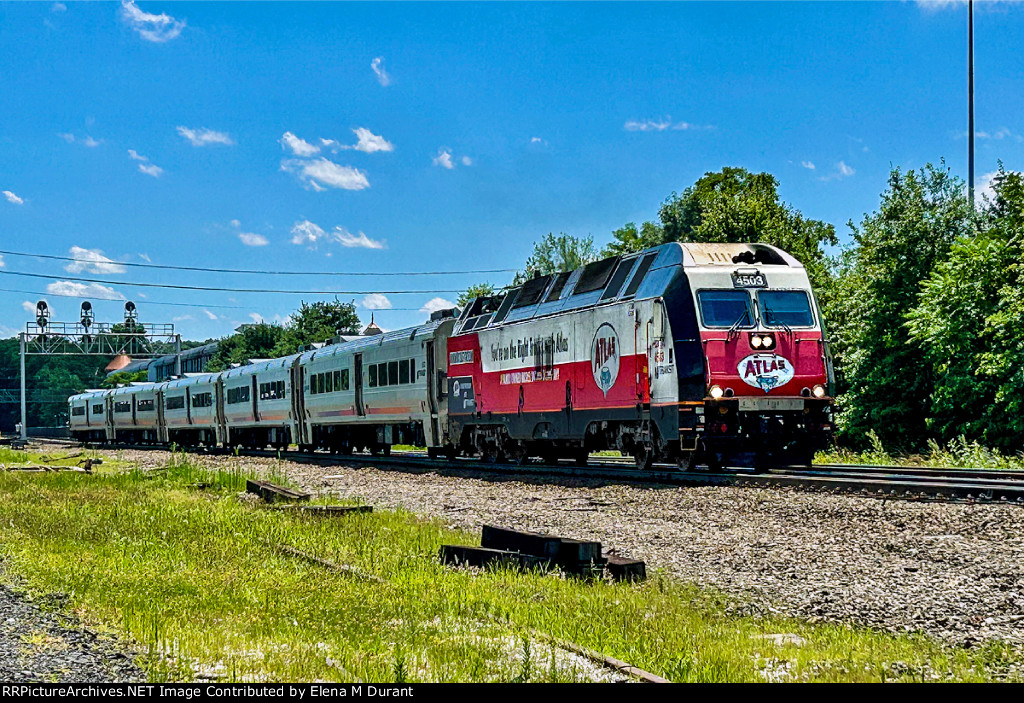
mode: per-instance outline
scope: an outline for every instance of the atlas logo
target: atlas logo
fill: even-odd
[[[794,370],[792,364],[785,358],[776,354],[763,353],[749,355],[740,361],[737,367],[738,374],[743,381],[749,385],[761,389],[766,393],[789,382],[794,377]]]
[[[605,396],[613,386],[618,375],[620,363],[620,354],[619,341],[614,327],[608,323],[603,323],[596,331],[592,344],[591,357],[592,371],[595,382]]]

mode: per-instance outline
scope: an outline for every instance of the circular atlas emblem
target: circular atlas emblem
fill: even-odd
[[[616,331],[610,323],[604,323],[597,329],[592,343],[591,356],[592,373],[596,384],[606,396],[614,384],[618,374],[620,365],[619,342]]]
[[[736,367],[741,379],[747,384],[760,389],[766,393],[789,382],[794,376],[794,369],[790,361],[779,355],[768,353],[756,353],[743,358]]]

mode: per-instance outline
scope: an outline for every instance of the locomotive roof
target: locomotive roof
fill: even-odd
[[[717,265],[734,267],[754,264],[768,266],[802,267],[797,260],[774,246],[757,243],[680,243],[676,242],[593,262],[573,271],[536,277],[520,285],[493,296],[476,298],[464,311],[453,334],[457,334],[517,321],[626,300],[638,300],[661,296],[681,269]]]

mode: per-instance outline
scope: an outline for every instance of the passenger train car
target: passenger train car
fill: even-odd
[[[474,299],[456,319],[452,310],[434,313],[425,325],[371,336],[360,336],[291,356],[183,379],[80,394],[69,399],[71,433],[79,439],[257,447],[298,445],[301,450],[388,452],[394,443],[427,446],[431,456],[478,455],[487,460],[586,458],[590,452],[613,449],[633,456],[639,468],[649,468],[654,461],[673,461],[683,470],[695,466],[805,464],[830,440],[832,428],[832,367],[819,313],[804,266],[788,254],[767,244],[672,244],[602,260],[572,271],[535,278],[496,295]]]

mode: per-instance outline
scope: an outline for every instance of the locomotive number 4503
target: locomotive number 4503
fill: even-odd
[[[766,277],[761,273],[756,271],[751,273],[732,272],[732,279],[734,287],[747,288],[768,288]]]

